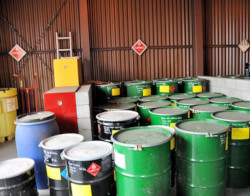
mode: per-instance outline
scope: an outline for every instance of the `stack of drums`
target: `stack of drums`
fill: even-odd
[[[150,81],[137,80],[133,81],[128,81],[124,82],[125,91],[127,96],[127,97],[131,97],[135,96],[139,97],[146,96],[150,96],[152,93],[152,82]]]
[[[186,93],[197,93],[206,92],[206,80],[204,79],[192,77],[188,78],[185,78],[181,80],[182,82],[183,92]]]
[[[229,107],[229,105],[235,102],[240,101],[240,100],[239,98],[231,97],[219,97],[217,98],[210,98],[209,101],[214,104],[216,104],[222,106]]]
[[[189,109],[191,112],[191,118],[199,118],[199,119],[201,118],[212,119],[212,118],[211,114],[215,112],[222,111],[224,111],[228,109],[227,107],[221,106],[214,104],[203,104],[201,105],[194,105],[189,107]]]
[[[171,95],[177,93],[179,93],[179,84],[180,82],[176,80],[170,79],[164,78],[166,79],[161,79],[153,80],[153,84],[155,93],[157,95]]]
[[[62,160],[61,155],[64,149],[72,145],[74,145],[83,141],[84,137],[78,134],[63,134],[51,137],[50,137],[42,141],[39,146],[42,147],[44,155],[44,161],[46,165],[47,176],[48,178],[48,182],[50,190],[50,196],[69,196],[69,192],[68,181],[66,165],[64,160]]]
[[[250,111],[250,101],[240,101],[232,103],[229,107],[232,109],[237,110]]]
[[[101,106],[102,110],[105,111],[121,110],[128,110],[135,111],[136,109],[136,105],[133,103],[120,103],[118,104],[108,104]]]
[[[95,87],[96,93],[95,91],[96,102],[99,103],[104,103],[109,99],[111,99],[115,97],[119,97],[121,94],[121,82],[107,82],[109,83],[100,84],[96,84]]]
[[[129,196],[127,195],[140,196],[144,195],[151,196],[170,196],[171,185],[170,184],[171,179],[170,176],[171,171],[170,146],[170,141],[173,136],[172,134],[173,128],[152,127],[139,127],[129,128],[116,133],[111,138],[114,144],[115,166],[117,181],[117,195],[122,196]]]
[[[0,195],[3,196],[38,196],[38,195],[35,178],[34,169],[35,162],[31,159],[25,158],[14,158],[16,159],[5,160],[7,161],[0,162]]]
[[[172,103],[171,105],[173,106],[177,106],[176,102],[180,100],[194,98],[196,97],[196,95],[191,93],[180,93],[176,94],[169,96],[169,98]]]
[[[18,116],[15,122],[17,126],[16,129],[16,142],[18,157],[26,157],[35,160],[35,173],[37,185],[37,189],[47,189],[47,181],[46,170],[43,159],[43,153],[39,147],[40,142],[45,139],[51,136],[59,134],[59,129],[55,119],[54,113],[50,112],[40,112],[36,113],[25,114]]]
[[[112,163],[112,158],[111,156],[113,149],[112,145],[107,142],[99,141],[90,141],[88,142],[84,142],[67,148],[63,151],[62,155],[66,161],[68,172],[69,183],[70,191],[70,196],[78,196],[82,195],[87,196],[111,196],[111,185],[113,181],[112,174],[113,174]]]
[[[250,133],[249,129],[250,125],[250,112],[244,111],[230,110],[226,110],[228,111],[224,111],[213,113],[212,116],[214,118],[223,121],[230,124],[230,130],[228,135],[229,137],[229,149],[228,153],[227,172],[227,186],[233,188],[245,188],[250,186],[250,158],[249,154],[250,150]]]
[[[212,98],[221,97],[225,97],[225,95],[221,93],[215,92],[205,92],[197,94],[197,97],[201,99],[206,100]]]
[[[194,196],[221,196],[225,194],[226,168],[227,146],[227,131],[229,128],[228,124],[220,121],[208,119],[192,119],[179,122],[175,125],[176,135],[177,172],[177,195]]]
[[[153,108],[157,108],[161,107],[170,106],[171,104],[171,102],[165,100],[162,100],[158,101],[151,101],[139,103],[137,105],[141,119],[140,121],[142,125],[146,125],[150,124],[150,117],[149,110]]]
[[[97,118],[99,135],[99,139],[104,141],[111,142],[110,137],[111,139],[111,135],[121,130],[122,129],[135,126],[138,126],[138,122],[140,118],[139,114],[138,113],[134,111],[122,110],[115,110],[113,111],[103,112],[97,115],[96,118]]]

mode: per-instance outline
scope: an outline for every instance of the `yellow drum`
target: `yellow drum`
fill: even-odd
[[[16,111],[18,107],[17,96],[17,89],[15,88],[0,88],[0,142],[4,142],[6,136],[10,141],[15,135],[15,129],[16,127],[14,123],[15,119],[16,119],[17,113]]]

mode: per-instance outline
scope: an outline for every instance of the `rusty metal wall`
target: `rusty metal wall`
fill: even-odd
[[[238,48],[238,44],[244,39],[246,39],[250,42],[250,0],[204,0],[204,7],[205,19],[204,23],[205,33],[205,70],[207,75],[226,75],[243,74],[245,62],[250,62],[250,50],[244,53]]]
[[[80,26],[80,20],[79,16],[80,12],[79,0],[21,0],[2,0],[0,3],[0,66],[0,87],[19,87],[19,81],[13,77],[13,73],[19,73],[25,79],[24,86],[33,86],[33,76],[36,71],[38,74],[38,98],[39,108],[43,109],[43,93],[53,87],[53,59],[56,58],[55,32],[59,32],[60,36],[67,36],[69,31],[72,31],[74,54],[76,56],[82,56],[82,50]],[[13,59],[8,53],[15,44],[19,44],[27,53],[25,57],[19,62]],[[55,18],[41,40],[41,44],[37,44],[48,23],[54,16]],[[31,99],[33,111],[35,106],[34,101],[34,97]],[[36,52],[32,53],[32,49],[36,49]],[[7,25],[8,21],[13,26]],[[63,42],[62,47],[67,46]],[[57,12],[59,16],[55,16]]]
[[[155,78],[169,77],[170,78],[194,75],[193,54],[192,25],[192,0],[104,0],[89,0],[89,15],[91,55],[93,74],[94,79],[102,80],[106,81],[117,80],[144,79],[149,80]],[[138,56],[131,48],[137,39],[141,39],[148,47],[146,51],[142,56]]]

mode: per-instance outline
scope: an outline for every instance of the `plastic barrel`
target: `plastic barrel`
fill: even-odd
[[[240,101],[241,101],[241,99],[234,97],[219,97],[217,98],[211,98],[209,99],[210,103],[217,104],[217,105],[229,107],[229,105],[235,102]]]
[[[180,81],[175,80],[171,79],[166,79],[168,78],[164,79],[153,80],[153,85],[155,89],[156,94],[159,95],[171,95],[177,93],[179,93],[179,85]]]
[[[211,114],[215,112],[227,110],[228,108],[224,106],[219,106],[215,104],[203,104],[199,105],[194,105],[189,107],[189,109],[191,113],[191,118],[200,118],[198,119],[202,118],[213,119],[211,115]]]
[[[237,101],[239,102],[235,102],[228,106],[232,109],[237,110],[250,111],[250,101]]]
[[[158,101],[151,101],[140,103],[137,104],[138,110],[139,113],[141,118],[140,117],[140,121],[141,125],[146,125],[150,124],[150,117],[149,110],[153,108],[157,108],[171,105],[171,102],[164,100],[160,100]]]
[[[110,111],[101,113],[96,116],[98,124],[99,138],[99,139],[104,141],[111,142],[111,135],[125,128],[136,126],[138,126],[138,122],[140,118],[140,117],[138,113],[134,111],[122,110],[118,110],[116,111]]]
[[[100,107],[104,110],[102,111],[107,111],[122,110],[128,110],[135,111],[136,109],[136,105],[133,103],[120,103],[118,104],[109,104],[103,105]]]
[[[228,161],[227,164],[227,187],[236,188],[245,188],[250,186],[250,158],[249,154],[250,150],[250,135],[249,131],[250,123],[250,112],[244,111],[230,110],[225,111],[212,113],[212,117],[230,124],[229,137]]]
[[[101,84],[96,84],[95,87],[96,94],[95,92],[96,102],[99,103],[104,103],[109,99],[113,98],[114,97],[119,97],[121,94],[121,82],[107,82],[109,83]]]
[[[176,133],[177,177],[177,195],[194,196],[221,196],[225,194],[226,168],[227,146],[227,131],[229,127],[228,124],[223,122],[212,119],[190,119],[178,122],[175,126]]]
[[[168,130],[173,128],[163,128],[151,126],[147,127],[134,127],[123,130],[113,135],[111,139],[112,139],[114,147],[115,163],[115,167],[117,182],[117,196],[126,196],[130,195],[147,196],[170,196],[171,185],[170,184],[171,179],[170,176],[171,171],[170,148],[170,141],[173,136],[171,131]]]
[[[67,148],[63,151],[62,155],[66,160],[70,189],[71,196],[78,196],[82,195],[91,196],[111,196],[111,185],[113,181],[112,176],[113,172],[112,165],[112,158],[111,156],[113,149],[112,145],[107,142],[99,141],[88,141]]]
[[[167,100],[168,96],[162,95],[163,96],[157,95],[150,95],[152,96],[148,96],[139,98],[139,102],[145,102],[152,101]]]
[[[215,92],[204,92],[202,93],[198,93],[197,96],[198,98],[206,100],[210,98],[221,97],[225,97],[225,95],[221,93]]]
[[[16,142],[18,157],[25,157],[33,159],[35,162],[35,175],[38,189],[44,189],[48,188],[47,183],[46,169],[43,160],[43,151],[39,147],[40,142],[46,138],[54,135],[59,134],[59,129],[55,119],[54,113],[50,112],[39,112],[35,113],[25,114],[17,117],[17,119],[15,122],[17,126],[16,129]]]
[[[44,161],[46,165],[46,169],[47,173],[48,181],[50,192],[50,196],[69,196],[69,192],[68,181],[66,165],[65,160],[61,160],[61,154],[65,148],[70,147],[68,146],[74,145],[83,141],[84,139],[85,138],[81,135],[77,134],[60,134],[62,135],[58,135],[50,137],[42,141],[39,146],[43,149],[44,157]]]
[[[136,81],[130,81],[124,82],[124,86],[126,90],[127,96],[129,97],[136,96],[140,97],[144,96],[148,96],[152,95],[152,82],[150,81],[144,81],[138,80],[140,81],[134,80]]]
[[[34,167],[35,163],[32,159],[24,158],[14,158],[16,159],[5,160],[7,161],[0,162],[0,195],[3,196],[38,196],[34,172]]]
[[[171,105],[173,106],[177,106],[176,102],[179,100],[194,98],[196,97],[196,95],[192,93],[180,93],[176,94],[169,96],[169,98],[172,103]]]
[[[197,93],[206,92],[206,80],[204,79],[192,77],[190,78],[185,78],[181,80],[182,82],[182,86],[184,94],[185,93]]]

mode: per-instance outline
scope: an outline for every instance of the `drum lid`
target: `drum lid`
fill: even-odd
[[[226,96],[224,94],[216,92],[203,92],[205,93],[201,93],[197,94],[197,97],[210,98],[215,97]]]
[[[16,123],[18,124],[19,123],[32,123],[44,121],[52,119],[56,118],[55,117],[53,112],[43,111],[41,112],[33,112],[28,114],[24,114],[17,117]]]
[[[101,141],[86,141],[67,148],[63,151],[63,155],[66,159],[76,161],[90,161],[100,159],[108,156],[112,153],[113,149],[113,147],[110,143]]]
[[[21,175],[29,171],[34,167],[35,163],[32,159],[24,158],[15,158],[13,159],[8,160],[1,162],[0,163],[0,179],[6,179],[16,177]]]
[[[122,97],[118,98],[115,98],[107,101],[110,103],[117,103],[115,104],[120,103],[134,103],[138,101],[138,97]]]
[[[189,112],[186,110],[181,108],[175,107],[167,107],[163,108],[156,108],[151,110],[150,113],[156,114],[159,115],[163,115],[168,116],[179,115],[186,114]]]
[[[103,112],[99,114],[96,115],[96,117],[98,120],[112,122],[118,122],[132,120],[138,118],[139,118],[139,114],[138,113],[134,111],[122,110],[114,110],[116,111],[111,111]]]
[[[220,106],[212,104],[205,104],[201,105],[198,105],[190,106],[190,110],[195,113],[196,112],[211,113],[220,111],[227,110],[227,108]]]
[[[84,141],[84,137],[82,135],[78,134],[61,134],[59,135],[58,135],[47,138],[41,142],[39,146],[43,148],[43,149],[52,150],[61,150],[65,149],[65,148],[70,146],[81,142]]]
[[[231,122],[250,122],[250,112],[244,111],[232,110],[228,110],[226,111],[216,112],[212,114],[213,117],[219,120]]]
[[[171,99],[178,99],[176,100],[181,99],[186,99],[193,98],[196,96],[193,94],[174,94],[168,97]]]
[[[183,99],[185,100],[181,100],[176,103],[178,104],[187,105],[191,105],[206,104],[210,102],[206,100],[196,99]]]
[[[110,104],[104,105],[101,107],[105,110],[126,110],[133,109],[135,108],[135,104],[133,103],[121,103],[117,104]]]
[[[138,104],[139,107],[148,108],[154,108],[167,106],[171,105],[171,102],[167,101],[148,101],[150,102],[146,102]]]
[[[250,109],[250,101],[238,101],[240,102],[236,102],[231,105],[233,106],[237,106],[235,107],[246,109]]]
[[[154,95],[152,96],[142,97],[138,100],[144,102],[151,101],[162,100],[166,100],[167,98],[167,96],[162,96]]]
[[[214,98],[208,99],[211,101],[209,102],[218,103],[231,103],[241,100],[237,98],[224,97],[222,98]]]
[[[109,86],[114,86],[119,85],[122,83],[120,82],[105,82],[107,83],[100,84],[96,84],[96,86],[104,87]]]

